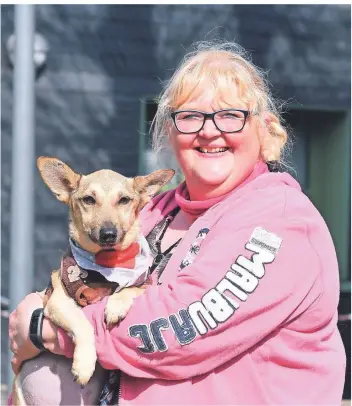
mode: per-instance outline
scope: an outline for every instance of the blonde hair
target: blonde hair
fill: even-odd
[[[278,104],[271,94],[265,73],[251,62],[250,56],[239,44],[228,42],[203,42],[194,43],[192,51],[187,54],[168,82],[165,83],[163,90],[158,100],[158,109],[151,128],[153,139],[153,147],[156,152],[161,150],[168,139],[171,120],[170,113],[186,102],[199,96],[211,85],[220,95],[235,85],[239,100],[246,105],[252,115],[257,115],[261,118],[260,122],[264,125],[264,131],[261,138],[261,154],[264,161],[277,161],[283,164],[283,157],[288,137],[280,116]]]

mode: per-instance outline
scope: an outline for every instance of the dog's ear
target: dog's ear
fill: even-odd
[[[70,194],[77,188],[82,175],[76,173],[67,165],[58,159],[49,157],[39,157],[37,160],[37,166],[44,182],[56,196],[58,200],[59,200],[67,204],[69,200]]]
[[[140,194],[141,200],[137,210],[140,210],[159,192],[161,188],[171,180],[175,173],[174,169],[160,169],[148,175],[144,176],[139,176],[134,178],[134,189]]]

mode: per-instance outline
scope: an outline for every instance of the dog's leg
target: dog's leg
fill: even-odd
[[[83,313],[74,300],[68,297],[62,285],[57,271],[52,273],[52,283],[54,290],[50,297],[44,310],[46,316],[55,324],[61,327],[66,331],[72,334],[74,338],[75,347],[73,359],[72,372],[79,384],[84,385],[88,382],[94,371],[97,357],[96,354],[94,330],[92,326],[86,318]]]
[[[108,298],[105,309],[105,320],[109,328],[120,320],[124,318],[133,304],[134,299],[140,295],[146,290],[142,287],[129,287],[131,288],[126,288],[117,293],[115,293]]]

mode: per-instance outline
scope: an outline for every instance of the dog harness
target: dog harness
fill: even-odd
[[[100,273],[93,271],[84,269],[79,266],[73,257],[71,252],[69,252],[62,260],[60,272],[60,277],[63,285],[68,295],[74,299],[79,305],[84,306],[97,302],[105,296],[111,295],[119,285],[115,282],[108,282]]]
[[[88,252],[79,247],[76,243],[70,240],[70,246],[67,252],[61,260],[60,278],[65,289],[68,295],[72,298],[81,306],[96,303],[106,296],[108,296],[126,287],[133,286],[140,286],[144,284],[148,277],[149,246],[144,237],[141,236],[138,241],[123,251],[118,252],[114,251],[102,251],[95,255]],[[52,284],[50,283],[45,293],[50,296],[53,290]]]

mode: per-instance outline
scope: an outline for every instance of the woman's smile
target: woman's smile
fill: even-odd
[[[195,150],[196,151],[203,157],[210,158],[218,158],[223,156],[228,152],[230,152],[230,148],[228,147],[212,147],[208,146],[210,147],[196,147]]]

